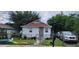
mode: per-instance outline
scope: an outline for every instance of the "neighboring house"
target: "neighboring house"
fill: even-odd
[[[37,20],[35,21],[34,21],[26,25],[20,27],[22,27],[22,32],[21,30],[22,36],[22,38],[27,37],[28,38],[35,37],[39,37],[39,33],[44,34],[40,36],[43,36],[43,38],[50,38],[51,32],[51,26],[49,26],[49,25],[42,22],[38,20]],[[39,30],[42,29],[42,31]]]
[[[2,24],[0,24],[0,36],[7,36],[9,38],[10,37],[13,30],[13,28],[8,25]]]

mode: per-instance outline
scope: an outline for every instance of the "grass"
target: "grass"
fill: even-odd
[[[53,44],[49,43],[53,41],[51,40],[44,40],[42,44],[43,45],[47,46],[51,46]],[[58,39],[56,39],[55,42],[55,46],[62,46],[62,41],[61,41]]]
[[[44,40],[41,45],[50,46],[51,46],[51,43],[49,43],[53,41],[51,40]]]
[[[58,39],[56,39],[55,42],[55,46],[62,46],[62,41],[61,41]]]
[[[34,45],[34,44],[36,41],[32,39],[24,39],[14,38],[14,40],[10,43],[8,44],[11,45]],[[50,40],[44,40],[41,45],[46,46],[52,46],[50,42],[52,42],[52,40],[48,39]],[[62,44],[62,42],[60,40],[56,39],[55,42],[55,46],[61,46]]]
[[[10,42],[9,44],[16,45],[33,45],[35,41],[35,40],[28,39],[24,39],[14,38],[11,44]]]

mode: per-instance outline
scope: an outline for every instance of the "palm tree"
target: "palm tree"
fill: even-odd
[[[13,23],[13,27],[19,32],[21,30],[21,26],[29,23],[35,20],[36,20],[40,19],[39,14],[37,12],[31,11],[12,11],[10,14],[10,21],[14,22]]]

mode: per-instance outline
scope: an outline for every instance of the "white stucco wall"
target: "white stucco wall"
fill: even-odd
[[[39,36],[39,28],[31,28],[32,30],[32,32],[29,32],[30,28],[22,28],[22,37],[26,36],[27,37],[34,37]],[[45,29],[45,27],[43,32],[44,34],[44,38],[50,38],[51,30],[52,29],[48,28],[48,32],[46,34]]]
[[[22,28],[22,36],[31,37],[35,37],[39,35],[39,29],[37,28],[32,28],[32,32],[28,32],[30,31],[30,28]]]
[[[44,38],[50,38],[51,32],[51,28],[48,28],[48,32],[45,32],[45,27],[44,30]]]

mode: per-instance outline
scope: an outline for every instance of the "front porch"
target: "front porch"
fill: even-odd
[[[3,39],[7,38],[7,29],[1,29],[0,27],[0,40]]]
[[[2,44],[7,43],[11,41],[11,35],[8,33],[7,32],[8,29],[4,29],[0,28],[0,44]]]

